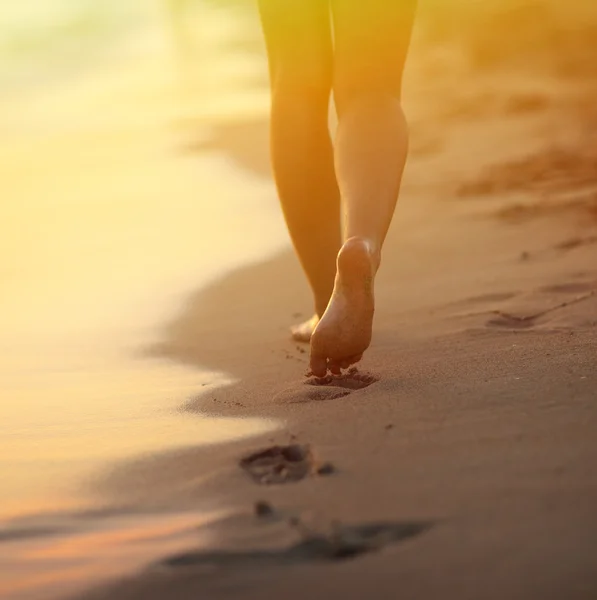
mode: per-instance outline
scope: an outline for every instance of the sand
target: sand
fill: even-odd
[[[176,278],[158,280],[181,299],[144,318],[153,335],[124,338],[135,343],[133,359],[201,374],[201,381],[189,381],[177,406],[181,420],[250,419],[271,424],[270,431],[197,445],[188,434],[178,446],[149,446],[85,469],[85,493],[98,509],[51,520],[45,535],[36,519],[5,536],[3,562],[10,576],[3,592],[7,598],[75,597],[88,599],[287,598],[591,599],[597,597],[597,228],[595,208],[595,90],[580,77],[565,81],[551,74],[476,72],[449,53],[438,57],[416,42],[405,84],[413,140],[399,207],[387,242],[376,288],[377,310],[373,343],[358,371],[370,375],[363,386],[347,379],[316,385],[304,376],[308,364],[305,348],[288,340],[287,325],[310,314],[308,290],[293,253],[282,244],[266,258],[240,266],[191,291],[192,241],[159,264],[186,259]],[[209,132],[180,146],[186,150],[155,161],[146,190],[159,178],[162,191],[172,186],[170,208],[197,195],[175,165],[225,156],[227,166],[272,194],[267,147],[267,105],[251,92],[250,109],[209,119]],[[258,227],[253,210],[244,210],[241,235],[252,235]],[[255,469],[247,469],[247,456],[274,447]],[[104,338],[111,340],[123,327],[122,311]],[[176,96],[159,103],[166,111],[181,104]],[[153,139],[145,130],[130,137],[138,144]],[[212,182],[209,191],[220,190],[226,181]],[[164,229],[170,237],[183,219]],[[241,209],[219,195],[222,206]],[[148,293],[146,278],[136,294]],[[203,224],[202,235],[216,229]]]

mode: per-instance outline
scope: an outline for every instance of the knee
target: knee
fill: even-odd
[[[358,54],[346,52],[336,60],[333,81],[333,90],[336,103],[339,112],[356,103],[370,102],[401,101],[402,81],[402,69],[400,64],[390,64],[386,61],[380,60],[377,54],[370,52],[362,52]]]
[[[334,97],[338,113],[344,112],[352,106],[359,105],[370,105],[401,104],[401,82],[390,78],[387,74],[376,72],[372,69],[364,69],[360,72],[354,70],[348,74],[336,74],[333,85]]]

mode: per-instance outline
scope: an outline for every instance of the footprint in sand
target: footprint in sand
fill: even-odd
[[[551,322],[554,314],[591,298],[595,295],[597,288],[594,282],[566,282],[568,283],[546,285],[519,299],[519,306],[510,308],[506,310],[493,310],[494,316],[485,323],[488,328],[501,328],[513,330],[531,329],[541,322],[544,326],[547,321]],[[568,322],[568,326],[572,326],[572,322]],[[561,298],[553,298],[557,295]]]
[[[470,317],[477,314],[487,313],[493,308],[516,297],[521,292],[511,291],[504,292],[496,292],[477,295],[459,299],[449,304],[446,308],[448,308],[450,317],[463,318]]]
[[[498,313],[497,316],[490,319],[486,322],[487,327],[491,328],[493,327],[519,330],[533,328],[539,315],[529,315],[519,316],[514,314],[502,313]]]
[[[553,248],[556,250],[563,251],[567,251],[575,249],[581,247],[597,243],[597,235],[594,235],[586,237],[573,237],[565,240],[557,244]]]
[[[307,385],[319,387],[337,387],[350,390],[357,390],[365,388],[378,381],[374,376],[368,373],[360,373],[356,367],[351,367],[346,373],[339,375],[328,375],[322,378],[310,377],[306,382]]]
[[[299,481],[311,475],[329,475],[335,472],[335,468],[329,463],[318,463],[309,445],[292,444],[287,446],[273,446],[251,454],[241,459],[239,465],[256,483],[264,485],[275,484],[281,484]]]
[[[502,293],[491,293],[479,295],[464,299],[460,301],[456,302],[456,304],[477,304],[497,302],[502,302],[514,298],[517,294],[517,292],[504,292]]]
[[[377,523],[354,526],[335,525],[330,533],[315,533],[310,531],[300,521],[288,523],[299,529],[302,539],[296,543],[288,546],[269,549],[251,549],[239,551],[220,550],[184,553],[170,557],[161,562],[159,566],[170,568],[209,568],[246,568],[258,566],[287,566],[311,562],[328,562],[345,560],[369,553],[378,551],[391,544],[399,543],[417,536],[431,528],[432,522],[413,521],[390,523]]]
[[[360,372],[354,367],[340,375],[329,375],[322,378],[310,377],[305,381],[280,392],[274,398],[274,403],[287,404],[303,403],[332,400],[344,397],[355,391],[363,389],[378,381],[376,377],[368,373]]]
[[[574,294],[594,291],[597,287],[595,283],[592,284],[588,282],[572,282],[568,283],[551,285],[540,288],[540,292],[546,293],[561,294],[572,293]]]

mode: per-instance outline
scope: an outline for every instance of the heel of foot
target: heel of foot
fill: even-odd
[[[367,282],[371,285],[376,269],[376,263],[375,254],[369,241],[363,238],[352,237],[346,241],[339,252],[337,262],[338,274],[345,283],[358,283]]]
[[[333,373],[339,373],[344,366],[348,366],[359,359],[370,344],[374,311],[374,281],[376,266],[370,243],[360,238],[351,238],[345,242],[338,255],[336,281],[331,300],[321,320],[315,329],[311,342],[311,353],[310,364],[313,374],[323,377],[328,369]]]

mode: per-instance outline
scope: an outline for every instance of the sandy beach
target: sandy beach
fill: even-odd
[[[448,20],[442,30],[418,28],[405,80],[405,108],[411,127],[411,148],[400,199],[376,287],[376,318],[373,343],[359,368],[366,382],[334,378],[324,385],[306,377],[308,349],[289,340],[288,326],[311,313],[309,292],[279,214],[269,166],[266,67],[253,16],[212,11],[212,28],[226,23],[226,35],[201,37],[204,58],[191,76],[179,71],[154,36],[144,37],[126,59],[36,93],[15,92],[2,98],[0,162],[8,201],[1,204],[0,391],[0,597],[6,600],[256,598],[594,599],[597,595],[597,90],[569,37],[561,35],[547,53],[541,36],[519,15],[520,31],[498,61],[481,42],[462,37]],[[588,40],[597,23],[586,18],[582,2],[568,18]],[[537,51],[525,52],[526,63],[508,55],[529,38]],[[428,24],[433,2],[426,3],[420,21]],[[495,20],[495,35],[511,24]],[[544,14],[538,28],[554,25]],[[263,450],[262,462],[246,460]]]

